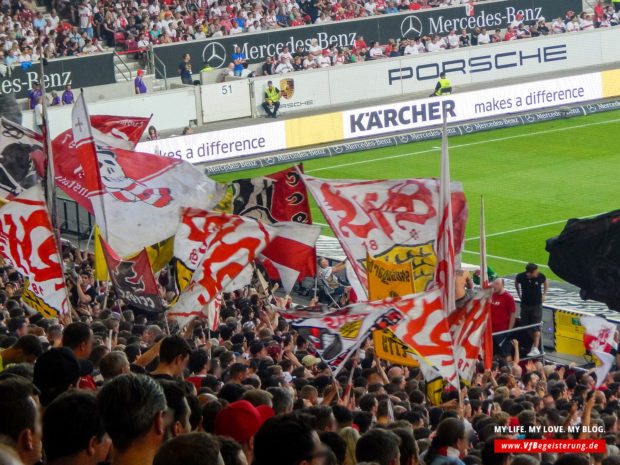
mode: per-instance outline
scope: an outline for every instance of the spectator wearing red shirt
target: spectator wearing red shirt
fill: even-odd
[[[603,20],[605,16],[605,13],[604,0],[598,0],[598,1],[594,8],[594,19],[595,27],[598,27],[599,25]]]
[[[356,38],[355,43],[353,48],[354,52],[356,50],[367,49],[367,46],[362,35],[360,35]]]
[[[504,37],[504,41],[509,41],[518,39],[517,38],[517,36],[514,30],[511,26],[508,26],[507,29],[506,33]]]
[[[504,331],[514,328],[515,320],[515,302],[513,297],[504,289],[504,282],[502,278],[497,278],[492,283],[493,289],[491,314],[492,328],[493,333]],[[506,357],[510,357],[510,334],[504,334],[493,337],[496,353],[501,353]]]

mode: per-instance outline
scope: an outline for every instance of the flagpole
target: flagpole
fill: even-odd
[[[484,199],[483,194],[480,197],[480,284],[482,288],[488,288],[489,286],[487,265],[486,246],[485,224]]]
[[[49,117],[47,103],[47,98],[45,89],[43,49],[42,44],[42,38],[40,38],[39,45],[39,53],[40,73],[39,80],[42,96],[43,135],[45,140],[47,165],[46,170],[45,188],[48,212],[52,228],[52,234],[56,247],[59,264],[63,264],[60,247],[61,242],[56,200],[55,177],[54,159],[49,126]],[[73,310],[67,289],[65,284],[64,288],[67,299],[69,321],[73,324]]]

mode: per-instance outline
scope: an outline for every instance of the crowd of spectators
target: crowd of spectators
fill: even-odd
[[[24,282],[11,266],[0,269],[0,463],[9,465],[60,464],[94,465],[107,460],[113,465],[355,465],[518,465],[619,465],[620,371],[612,371],[599,389],[595,389],[595,374],[569,366],[544,365],[541,361],[498,358],[489,371],[479,366],[471,384],[460,391],[445,388],[434,406],[430,401],[420,369],[388,363],[377,358],[369,340],[355,353],[335,379],[313,349],[313,341],[297,334],[278,313],[272,297],[260,297],[248,288],[224,295],[217,331],[209,331],[200,320],[181,330],[159,313],[145,313],[124,304],[92,278],[93,256],[63,245],[65,276],[74,310],[72,318],[47,319],[28,310],[20,298]],[[494,439],[515,437],[533,439],[604,439],[606,452],[512,455],[494,452]],[[162,300],[170,302],[175,296],[174,285],[164,271],[157,276]],[[564,428],[564,432],[528,433],[533,425]],[[580,424],[590,429],[567,433],[567,426]],[[514,433],[502,427],[524,427],[526,434]],[[291,302],[274,300],[280,306]]]
[[[50,14],[43,14],[34,2],[18,0],[5,3],[0,10],[0,59],[5,65],[20,64],[26,67],[42,55],[47,59],[93,53],[122,45],[129,49],[142,49],[151,45],[261,31],[428,8],[451,6],[471,2],[467,0],[278,0],[271,2],[242,3],[229,0],[200,1],[196,0],[143,0],[108,2],[83,0],[72,2],[53,0],[49,1]],[[569,12],[565,18],[558,18],[549,23],[521,24],[517,19],[506,32],[476,30],[472,33],[453,31],[446,37],[422,37],[418,40],[405,40],[341,50],[326,50],[331,65],[404,54],[408,54],[545,35],[599,27],[607,27],[619,24],[618,15],[601,0],[596,7],[593,16]],[[319,67],[328,65],[322,51],[306,50],[314,58],[308,61],[308,67]],[[289,68],[293,69],[295,62],[291,60]]]
[[[389,39],[385,45],[375,41],[367,43],[363,36],[358,36],[352,47],[339,47],[335,45],[323,50],[315,39],[307,49],[300,47],[292,53],[286,46],[276,57],[268,57],[262,67],[259,74],[263,75],[282,74],[290,72],[341,65],[385,58],[415,55],[445,50],[503,42],[591,29],[597,27],[608,27],[620,24],[619,16],[610,5],[600,16],[595,15],[595,18],[584,12],[578,15],[571,11],[567,12],[565,18],[560,17],[548,23],[544,17],[529,26],[525,24],[519,15],[504,31],[497,29],[492,31],[477,27],[472,31],[451,29],[445,37],[437,35],[411,38]],[[237,62],[232,62],[225,74],[233,76],[239,67]],[[241,60],[246,60],[243,54]]]

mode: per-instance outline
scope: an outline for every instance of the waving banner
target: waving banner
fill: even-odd
[[[0,253],[25,279],[25,289],[21,299],[32,308],[49,318],[56,317],[69,311],[68,303],[62,266],[59,262],[58,252],[40,183],[22,192],[17,198],[0,208]]]
[[[253,219],[224,213],[218,213],[195,209],[183,209],[182,219],[176,235],[174,244],[175,256],[182,266],[191,273],[191,279],[168,314],[178,320],[180,326],[187,324],[188,320],[197,316],[196,311],[208,305],[249,263],[253,261],[277,234],[276,230]]]
[[[44,143],[43,136],[33,132],[11,121],[0,118],[0,197],[10,200],[36,184],[43,175],[45,162]]]
[[[403,318],[403,314],[389,300],[370,302],[353,304],[338,310],[322,314],[316,311],[289,312],[283,313],[284,317],[290,320],[289,324],[293,327],[312,344],[321,358],[331,369],[333,376],[337,375],[346,361],[375,330],[379,330],[394,325]]]
[[[264,250],[260,260],[271,279],[280,279],[285,293],[290,293],[296,281],[308,277],[314,277],[316,273],[316,259],[315,244],[321,230],[320,226],[312,226],[307,191],[300,174],[295,166],[266,176],[235,180],[232,184],[232,213],[254,218],[266,224],[276,225],[281,222],[297,223],[280,231],[277,239]]]
[[[84,100],[80,97],[75,103],[72,113],[73,137],[80,166],[84,171],[84,181],[81,185],[90,201],[98,225],[105,239],[119,256],[126,257],[154,244],[172,237],[179,224],[181,207],[213,208],[223,195],[223,186],[208,178],[190,164],[169,158],[138,153],[106,145],[93,137]]]
[[[113,283],[118,297],[126,303],[148,311],[161,311],[162,307],[161,297],[159,294],[156,281],[152,271],[148,253],[144,250],[130,259],[121,259],[110,247],[101,236],[98,236],[109,272],[109,276]]]
[[[489,345],[485,337],[486,329],[491,323],[491,311],[492,289],[484,289],[477,292],[473,298],[467,301],[447,317],[453,342],[453,349],[459,375],[465,382],[471,382],[480,355],[483,361],[486,353],[493,350],[492,343]]]
[[[436,245],[439,222],[439,180],[432,178],[369,181],[320,179],[302,175],[304,181],[341,244],[361,283],[367,288],[369,284],[363,263],[367,254],[377,259],[396,264],[411,262],[415,274],[429,274],[429,264],[436,262]],[[457,255],[461,253],[467,216],[467,206],[461,183],[451,182],[451,198],[454,226],[454,242]]]
[[[393,299],[399,304],[399,308],[406,317],[392,329],[395,335],[416,353],[421,366],[425,364],[435,370],[448,382],[458,388],[459,384],[452,346],[452,338],[442,301],[441,291],[437,288],[433,288],[432,290],[406,297]],[[425,375],[425,379],[430,380],[436,376]],[[432,372],[425,368],[423,372]]]
[[[607,375],[611,369],[615,357],[610,353],[617,348],[618,343],[615,338],[616,332],[616,325],[603,318],[595,316],[581,316],[581,324],[585,329],[583,339],[585,348],[591,352],[593,356],[595,356],[599,362],[595,368],[595,372],[597,376],[596,385],[597,389],[606,379]]]

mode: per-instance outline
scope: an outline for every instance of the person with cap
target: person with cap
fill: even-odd
[[[446,72],[440,72],[440,78],[436,85],[434,93],[430,96],[439,96],[448,95],[452,93],[452,89],[450,81],[446,77]]]
[[[113,446],[110,465],[152,465],[154,457],[166,434],[166,412],[167,408],[166,399],[162,387],[150,377],[143,375],[124,374],[116,377],[104,385],[99,394],[97,400],[98,410],[104,430],[110,436]]]
[[[318,67],[321,68],[329,67],[332,65],[332,61],[328,50],[323,50],[321,56],[317,57],[316,62],[317,60]]]
[[[97,407],[97,401],[94,394],[84,390],[70,390],[61,395],[48,406],[43,415],[43,444],[48,465],[96,465],[106,460],[110,449],[111,440],[102,427]]]
[[[143,94],[147,92],[147,88],[145,83],[143,79],[145,72],[142,68],[137,71],[137,75],[134,81],[134,85],[135,93],[138,94]]]
[[[312,355],[307,355],[302,358],[301,362],[303,366],[309,370],[314,373],[317,371],[317,366],[321,361],[321,359],[316,357]]]
[[[248,463],[252,463],[254,459],[254,436],[266,420],[274,416],[275,414],[272,408],[266,405],[255,407],[249,402],[245,400],[240,400],[231,403],[220,411],[215,418],[215,433],[220,436],[224,436],[232,438],[240,444],[245,455]]]
[[[0,373],[8,366],[12,364],[26,363],[33,364],[35,363],[38,357],[40,357],[43,352],[41,342],[38,337],[31,335],[26,335],[19,338],[14,344],[0,352]]]
[[[269,79],[267,87],[264,93],[264,102],[261,104],[266,113],[267,113],[267,117],[277,118],[277,112],[280,106],[280,102],[279,102],[281,93],[279,89],[273,85],[273,82]]]
[[[86,360],[78,359],[72,350],[67,347],[60,347],[51,349],[39,357],[34,367],[34,375],[33,382],[41,392],[40,399],[41,404],[45,407],[51,403],[57,397],[71,388],[77,388],[81,377],[85,376],[91,373],[93,369],[92,364]]]

